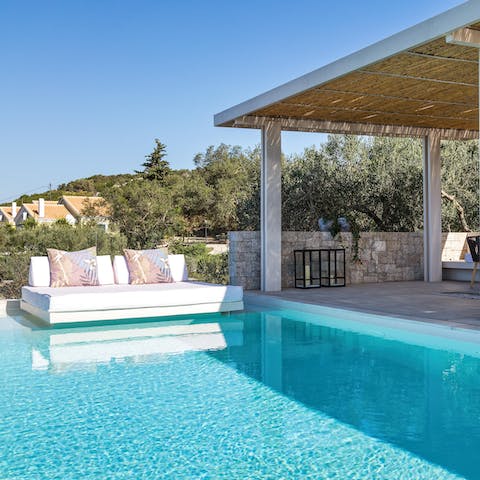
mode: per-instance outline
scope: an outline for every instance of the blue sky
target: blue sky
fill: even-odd
[[[213,114],[461,3],[453,0],[353,1],[291,0],[244,0],[237,2],[210,0],[0,0],[1,97],[0,110],[0,203],[26,192],[44,189],[50,182],[54,184],[99,173],[106,174],[132,172],[152,150],[155,137],[167,144],[168,158],[173,168],[191,168],[194,155],[209,146],[223,143],[253,146],[261,139],[257,131],[213,127]],[[282,138],[284,153],[300,152],[307,146],[321,142],[323,137],[317,134],[284,133]]]

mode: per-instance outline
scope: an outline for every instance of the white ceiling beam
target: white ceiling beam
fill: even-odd
[[[369,97],[376,98],[381,98],[391,100],[399,100],[404,101],[415,102],[423,105],[428,104],[442,105],[453,106],[451,105],[465,107],[469,109],[473,106],[470,102],[454,102],[441,100],[437,100],[429,98],[418,98],[402,96],[393,95],[377,94],[379,93],[361,91],[332,89],[328,88],[322,87],[314,90],[318,93],[326,92],[327,93],[352,95]]]
[[[472,29],[467,27],[456,30],[452,32],[446,36],[446,42],[449,43],[462,46],[480,48],[480,31]]]
[[[381,110],[372,109],[360,107],[344,107],[337,105],[314,105],[290,102],[288,100],[280,103],[283,105],[304,108],[311,108],[312,110],[319,109],[319,110],[326,109],[330,109],[343,112],[362,113],[373,115],[394,115],[400,117],[413,117],[422,119],[426,118],[448,120],[465,120],[465,117],[460,116],[433,115],[426,113],[419,113],[415,111],[409,112],[404,112]],[[473,112],[477,108],[471,109]],[[305,113],[304,116],[308,116]]]
[[[437,79],[429,77],[423,77],[408,75],[379,71],[374,71],[365,69],[361,69],[357,71],[360,73],[371,75],[388,77],[392,78],[405,79],[419,81],[429,82],[433,83],[446,84],[457,86],[464,86],[468,87],[477,88],[479,84],[475,83],[470,83],[447,80]]]
[[[234,120],[232,127],[243,128],[252,128],[259,129],[272,122],[280,123],[282,130],[323,133],[352,134],[356,135],[377,136],[404,137],[423,137],[434,134],[446,140],[473,140],[478,138],[478,131],[468,130],[444,129],[435,129],[419,127],[413,127],[390,125],[383,125],[364,123],[339,122],[288,118],[260,117],[261,116],[244,116]]]
[[[461,58],[449,57],[438,55],[433,54],[423,53],[413,51],[409,51],[404,53],[410,56],[414,56],[429,59],[436,60],[448,62],[465,63],[470,64],[478,64],[478,60],[473,60]]]

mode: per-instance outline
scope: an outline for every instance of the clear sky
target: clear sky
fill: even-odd
[[[373,0],[326,1],[322,0],[202,0],[0,0],[0,47],[1,51],[0,86],[0,203],[26,192],[44,190],[45,186],[95,174],[128,173],[139,167],[145,155],[151,152],[156,137],[167,145],[168,159],[173,168],[192,168],[195,154],[220,143],[254,146],[260,139],[258,131],[213,127],[213,115],[227,108],[461,3],[454,0],[404,0],[400,2]],[[317,134],[283,133],[284,153],[300,152],[307,146],[321,142],[323,137]]]

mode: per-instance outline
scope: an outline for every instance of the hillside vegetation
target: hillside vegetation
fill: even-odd
[[[90,196],[101,195],[106,191],[114,187],[123,185],[135,177],[133,174],[120,174],[116,175],[96,175],[86,178],[77,179],[64,184],[60,184],[58,188],[42,192],[39,192],[28,195],[22,195],[15,200],[18,204],[26,203],[43,198],[46,200],[57,200],[63,195],[83,195]]]

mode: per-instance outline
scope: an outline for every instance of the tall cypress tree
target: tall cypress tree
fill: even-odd
[[[153,152],[145,157],[146,161],[142,165],[145,169],[142,171],[135,171],[140,174],[147,180],[159,181],[162,185],[169,174],[171,170],[168,162],[165,158],[167,154],[166,151],[166,144],[161,143],[159,139],[155,139],[156,146]]]

